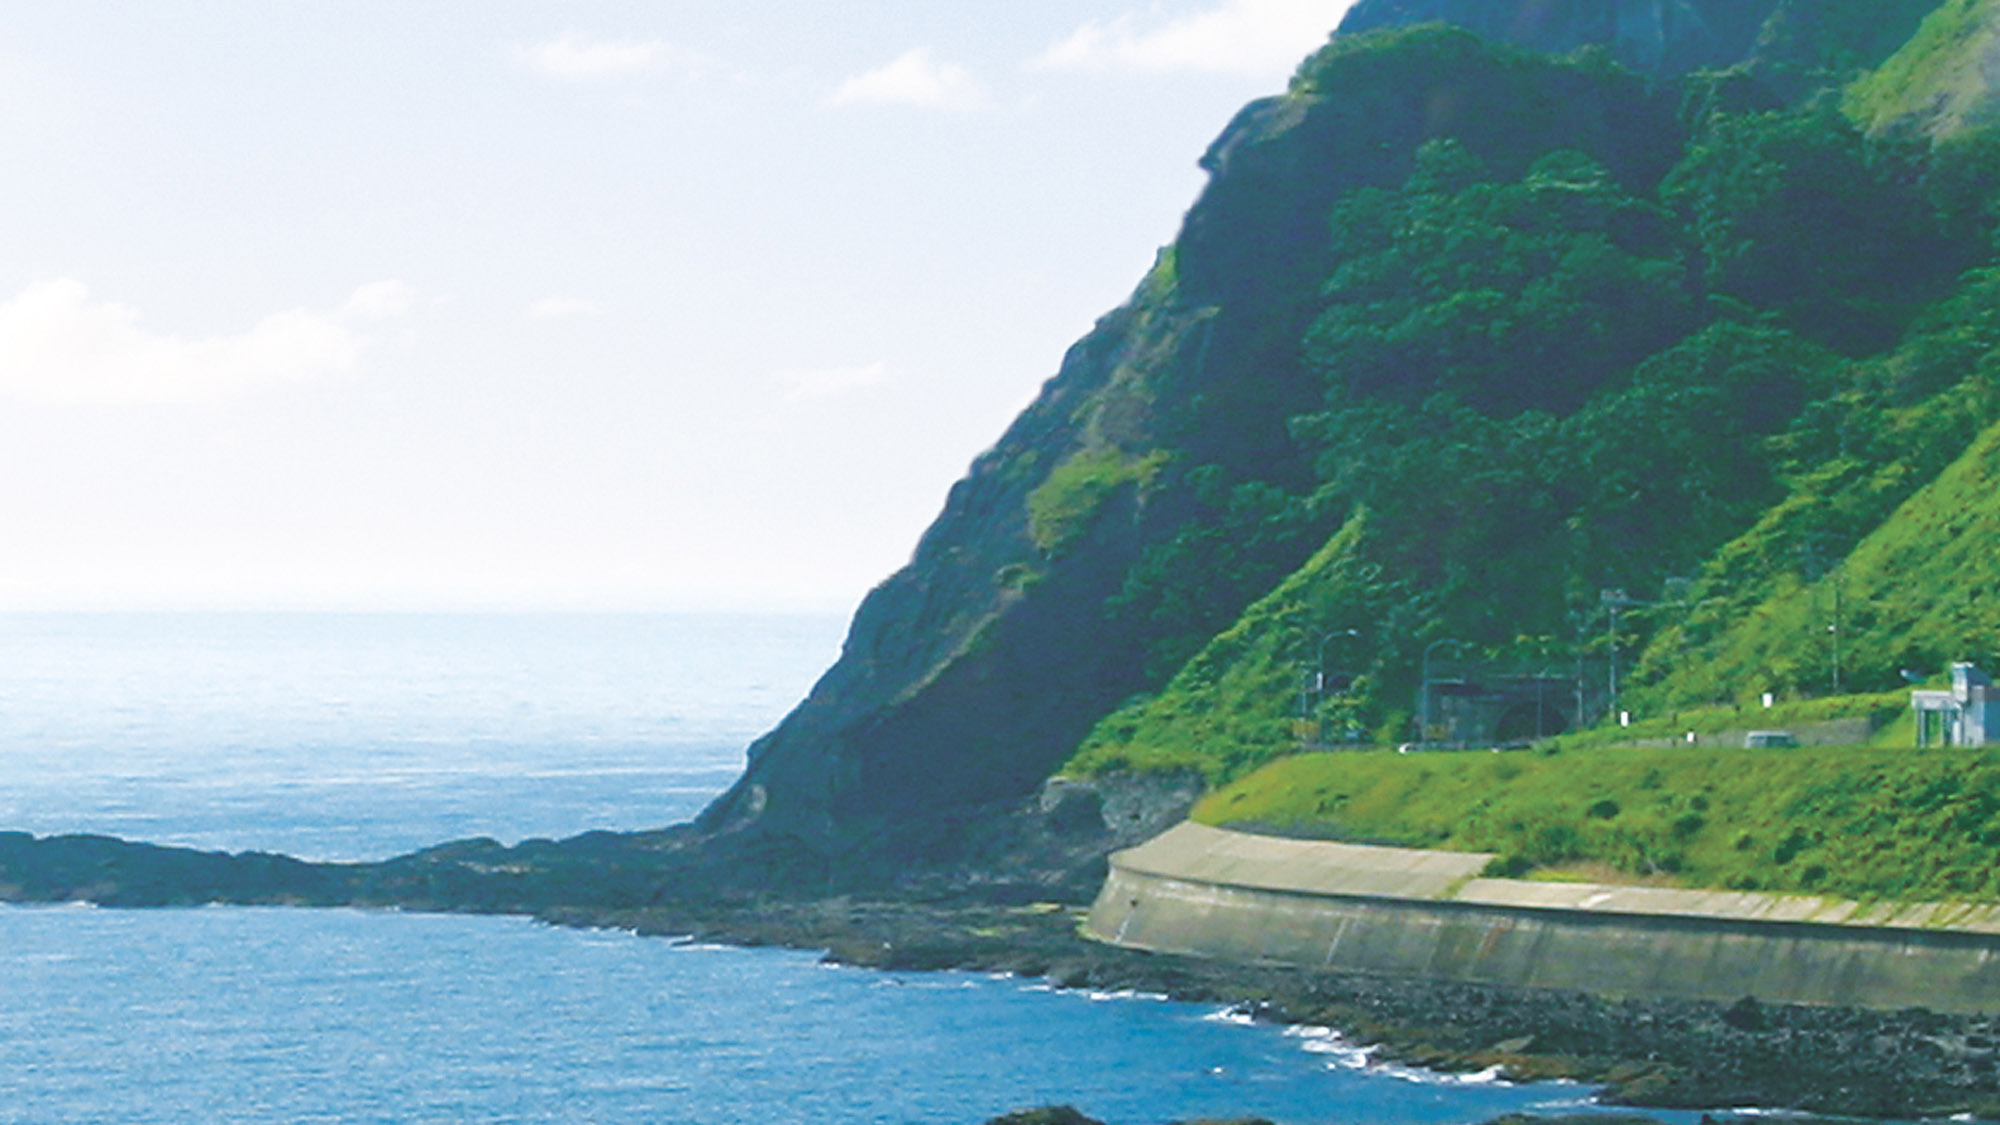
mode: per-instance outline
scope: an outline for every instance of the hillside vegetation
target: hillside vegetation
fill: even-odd
[[[1627,667],[1621,705],[1645,714],[1720,702],[1885,690],[1956,660],[2000,661],[1992,532],[2000,527],[2000,497],[1990,485],[2000,398],[2000,275],[1989,268],[2000,167],[1978,143],[1938,147],[1867,133],[1826,98],[1786,106],[1734,75],[1694,75],[1672,90],[1601,87],[1600,98],[1675,99],[1676,111],[1620,142],[1618,165],[1586,147],[1523,145],[1503,167],[1454,136],[1421,143],[1402,182],[1349,192],[1323,218],[1323,264],[1296,348],[1320,401],[1288,418],[1288,445],[1311,469],[1288,493],[1297,509],[1340,528],[1339,569],[1321,552],[1202,645],[1159,691],[1127,701],[1087,735],[1069,771],[1173,767],[1224,780],[1299,747],[1301,729],[1359,732],[1388,743],[1409,737],[1423,654],[1443,644],[1460,664],[1566,670],[1616,659]],[[1434,51],[1455,33],[1417,31],[1357,41],[1308,65],[1308,73],[1354,56]],[[1614,588],[1636,601],[1610,631],[1600,592]],[[1301,692],[1330,671],[1340,672],[1338,691]],[[1515,65],[1592,68],[1590,58]]]
[[[912,858],[942,859],[1052,774],[1184,769],[1221,785],[1316,742],[1421,740],[1418,694],[1435,661],[1582,682],[1563,721],[1598,723],[1612,696],[1641,720],[1698,708],[1887,691],[1964,659],[2000,666],[1989,536],[2000,524],[1989,482],[2000,437],[2000,135],[1985,123],[1995,98],[1963,75],[2000,19],[1989,0],[1704,0],[1667,21],[1531,20],[1524,0],[1427,6],[1552,54],[1406,18],[1408,4],[1359,4],[1370,17],[1305,60],[1283,92],[1247,106],[1200,159],[1210,181],[1136,293],[1074,346],[1039,396],[958,484],[906,567],[869,594],[838,662],[805,703],[753,748],[746,776],[702,816],[700,830],[795,860],[806,877],[902,872]],[[1925,113],[1950,92],[1950,127]]]
[[[1844,102],[1849,113],[1871,128],[1882,129],[1901,123],[1918,127],[1933,135],[1947,136],[1994,123],[1992,68],[2000,53],[2000,28],[1994,23],[2000,8],[1991,0],[1945,0],[1929,13],[1908,42],[1883,64],[1848,88]]]
[[[1196,809],[1197,821],[1409,846],[1498,853],[1491,874],[1657,882],[1686,886],[1814,893],[1867,900],[1958,901],[2000,899],[2000,750],[1911,749],[1906,746],[1772,749],[1604,747],[1552,754],[1470,752],[1313,754],[1288,758],[1208,796]]]

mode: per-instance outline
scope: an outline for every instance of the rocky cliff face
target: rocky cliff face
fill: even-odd
[[[1135,692],[1154,689],[1174,669],[1150,666],[1151,625],[1118,600],[1149,552],[1201,517],[1201,495],[1219,482],[1286,482],[1302,476],[1285,422],[1317,403],[1318,385],[1301,373],[1297,346],[1326,263],[1330,203],[1358,187],[1402,182],[1426,138],[1454,135],[1494,165],[1518,173],[1530,157],[1560,143],[1596,151],[1607,164],[1643,177],[1647,153],[1624,150],[1626,138],[1657,134],[1663,109],[1636,80],[1491,53],[1465,31],[1418,32],[1402,49],[1333,57],[1286,95],[1248,106],[1202,159],[1212,178],[1175,242],[1131,300],[1075,345],[1035,401],[956,487],[909,563],[870,594],[857,613],[840,659],[793,714],[752,747],[746,775],[700,817],[697,827],[719,846],[745,846],[770,859],[851,876],[894,874],[913,857],[949,859],[975,823],[1032,794],[1104,713]],[[1317,547],[1330,527],[1264,546],[1255,562],[1282,576]],[[1222,627],[1264,587],[1203,589]]]
[[[1605,47],[1625,65],[1652,72],[1679,72],[1700,67],[1728,66],[1749,56],[1762,25],[1780,5],[1778,0],[1516,0],[1502,4],[1486,0],[1359,0],[1344,20],[1339,31],[1349,33],[1434,21],[1462,26],[1486,38],[1558,55],[1589,44]]]
[[[1491,40],[1558,55],[1589,45],[1604,48],[1625,65],[1656,74],[1676,74],[1700,68],[1724,68],[1750,61],[1785,70],[1847,72],[1876,66],[1906,42],[1926,15],[1939,7],[1938,0],[1504,0],[1359,0],[1340,25],[1342,34],[1437,21],[1467,28]],[[1801,88],[1795,80],[1787,83],[1792,93]]]

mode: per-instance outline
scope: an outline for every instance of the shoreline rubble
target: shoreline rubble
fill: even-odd
[[[1493,1069],[1512,1082],[1565,1079],[1601,1087],[1598,1100],[1610,1106],[1707,1111],[1743,1107],[1850,1118],[2000,1117],[2000,1019],[1941,1015],[1920,1009],[1891,1012],[1765,1004],[1616,1000],[1582,994],[1249,965],[1117,949],[1079,936],[1080,908],[1055,904],[1005,906],[838,898],[729,904],[668,904],[634,911],[556,910],[537,915],[551,924],[604,927],[738,945],[820,949],[829,962],[888,971],[977,971],[1045,979],[1058,988],[1161,995],[1177,1001],[1227,1006],[1263,1022],[1335,1028],[1347,1040],[1372,1046],[1371,1061],[1454,1074]]]

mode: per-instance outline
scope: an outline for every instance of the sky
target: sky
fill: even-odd
[[[192,0],[7,5],[0,51],[0,609],[846,609],[906,560],[951,485],[1057,369],[1065,348],[1129,295],[1203,185],[1195,160],[1244,102],[1273,93],[1337,23],[1349,0],[903,0],[578,3]]]

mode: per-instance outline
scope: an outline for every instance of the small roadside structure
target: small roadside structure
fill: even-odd
[[[1973,664],[1960,662],[1951,665],[1952,687],[1948,690],[1916,690],[1912,692],[1912,704],[1916,719],[1916,743],[1919,748],[1932,746],[1979,747],[1989,745],[1989,740],[2000,740],[2000,691],[1996,691],[1989,677]]]

